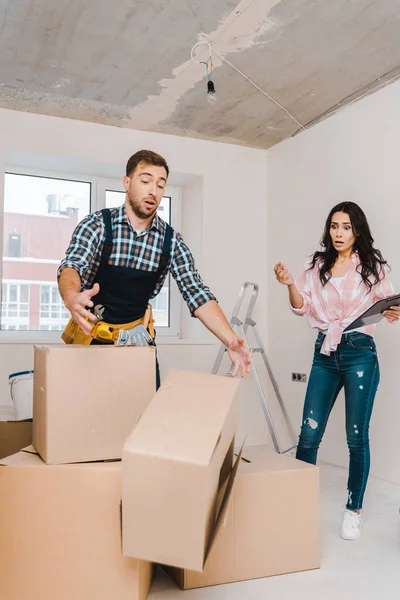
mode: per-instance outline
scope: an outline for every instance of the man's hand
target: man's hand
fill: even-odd
[[[240,369],[241,378],[250,371],[251,362],[252,360],[250,351],[247,348],[243,339],[238,337],[232,329],[228,321],[215,300],[210,300],[198,308],[194,314],[228,349],[228,354],[234,366],[232,376],[236,376]]]
[[[85,334],[89,335],[93,327],[93,323],[97,321],[95,315],[88,311],[86,307],[93,308],[93,302],[91,298],[99,293],[100,287],[98,283],[95,283],[92,289],[89,289],[82,292],[72,292],[65,298],[64,302],[66,307],[69,311],[76,322]]]
[[[231,376],[235,377],[240,370],[241,377],[244,377],[246,373],[250,372],[252,358],[250,352],[246,346],[244,340],[241,338],[235,338],[229,343],[228,348],[228,354],[230,359],[234,365],[234,369]]]
[[[394,306],[389,309],[383,312],[383,314],[386,319],[389,323],[393,323],[399,321],[400,319],[400,306]]]

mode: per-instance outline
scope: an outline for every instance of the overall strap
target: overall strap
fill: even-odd
[[[105,228],[105,236],[106,234],[105,240],[102,251],[101,260],[101,264],[107,264],[112,251],[113,245],[111,214],[110,209],[106,208],[101,210],[102,215],[104,220]]]
[[[158,272],[159,270],[160,276],[164,272],[171,256],[171,251],[172,239],[174,231],[172,227],[168,224],[166,224],[166,228],[164,238],[164,242],[162,252],[160,258]]]

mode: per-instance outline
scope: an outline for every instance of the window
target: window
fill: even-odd
[[[27,330],[29,325],[29,285],[19,282],[3,282],[2,287],[1,320],[2,328],[6,330]]]
[[[56,277],[58,265],[65,254],[71,235],[77,223],[90,211],[91,193],[91,182],[16,173],[5,173],[2,273],[2,307],[0,325],[1,330],[40,330],[45,323],[53,329],[62,330],[70,315],[64,308],[56,286]],[[48,296],[48,303],[43,302],[43,294]],[[42,293],[42,288],[49,291]]]
[[[29,331],[31,338],[40,339],[45,331],[55,331],[49,336],[57,341],[70,316],[58,292],[57,279],[57,270],[68,246],[72,233],[76,226],[90,211],[121,205],[124,201],[125,193],[119,180],[35,171],[11,167],[5,175],[4,213],[2,242],[0,246],[0,269],[2,276],[0,326],[0,331]],[[178,336],[180,332],[181,299],[176,284],[168,277],[160,293],[152,302],[154,314],[159,335]],[[168,186],[169,195],[163,198],[158,210],[161,217],[180,231],[181,204],[180,189]],[[14,334],[13,339],[25,339],[23,335]]]
[[[19,234],[8,234],[8,249],[7,256],[17,258],[15,257],[20,257],[22,256],[21,251],[22,251],[21,244],[21,235]]]
[[[39,326],[40,330],[55,330],[63,328],[70,317],[68,310],[65,307],[59,293],[57,284],[50,284],[48,285],[41,285],[40,294],[40,322]]]

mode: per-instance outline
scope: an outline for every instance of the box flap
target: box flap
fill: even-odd
[[[130,437],[126,440],[125,451],[152,456],[161,456],[166,459],[177,459],[196,464],[208,465],[219,440],[220,435],[230,411],[240,380],[228,377],[172,369],[158,391]],[[175,435],[170,435],[172,429]]]
[[[246,446],[242,458],[241,475],[248,475],[260,473],[267,474],[273,472],[278,472],[297,471],[317,468],[316,466],[296,459],[291,456],[276,453],[273,448],[265,446]]]
[[[31,445],[21,449],[22,452],[26,452],[31,454],[38,455],[38,453],[36,449],[35,449],[33,445]]]
[[[241,459],[245,441],[238,453],[234,464],[232,470],[221,504],[220,510],[213,529],[211,533],[207,549],[206,550],[203,568],[216,539],[221,528],[225,526],[229,507],[231,502],[233,489]]]
[[[32,453],[23,451],[20,451],[17,453],[2,459],[0,462],[0,466],[40,466],[44,465],[43,461],[36,453]]]

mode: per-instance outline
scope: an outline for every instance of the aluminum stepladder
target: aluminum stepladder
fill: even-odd
[[[257,370],[254,360],[252,360],[251,371],[254,378],[259,398],[276,453],[284,454],[294,449],[297,445],[296,436],[285,406],[276,380],[271,369],[259,331],[256,323],[252,317],[259,291],[258,284],[250,282],[245,282],[242,286],[235,306],[232,315],[230,323],[233,330],[238,332],[243,339],[252,354],[261,354],[264,364],[266,368],[280,408],[288,429],[289,434],[294,444],[287,449],[282,450],[267,401]],[[217,374],[227,349],[222,343],[212,370],[212,374]],[[239,313],[243,305],[247,290],[251,288],[253,289],[246,313],[243,321],[239,319]],[[247,332],[250,327],[253,331],[256,344],[255,346],[250,344],[247,338]],[[232,372],[233,366],[232,362],[230,372]]]

